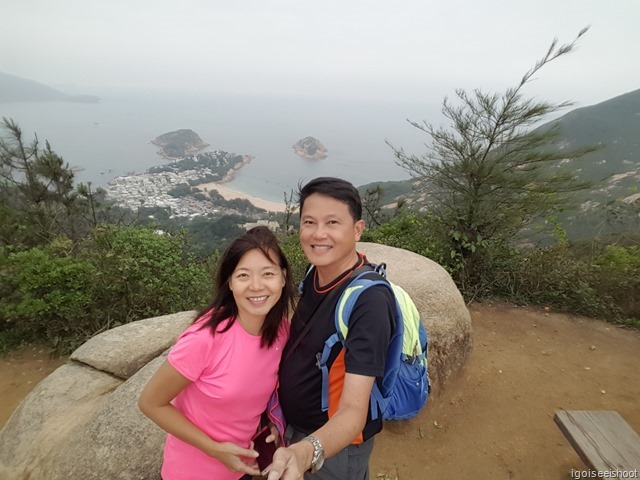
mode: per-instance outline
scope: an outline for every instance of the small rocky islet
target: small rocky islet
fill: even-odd
[[[209,146],[209,144],[203,141],[201,137],[194,131],[190,129],[181,129],[162,134],[156,137],[151,143],[159,147],[158,154],[164,158],[171,159],[183,158],[196,153]]]
[[[308,136],[295,143],[292,147],[295,154],[303,158],[315,160],[323,159],[328,156],[328,152],[325,146],[320,141],[313,137]]]

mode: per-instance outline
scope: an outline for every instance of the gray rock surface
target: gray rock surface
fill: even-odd
[[[55,480],[77,479],[90,480],[115,479],[131,480],[136,479],[160,479],[159,472],[162,461],[162,452],[166,434],[140,412],[137,406],[137,399],[145,385],[165,359],[164,355],[153,360],[116,389],[112,394],[108,403],[95,410],[84,424],[65,440],[66,446],[52,462],[39,466],[44,478]]]
[[[39,384],[17,409],[0,432],[0,479],[58,480],[93,479],[158,480],[165,434],[138,411],[137,400],[142,388],[164,360],[164,354],[194,317],[194,312],[183,313],[148,319],[119,327],[95,337],[76,350],[67,364],[59,368]],[[441,391],[449,378],[461,369],[471,348],[471,321],[463,300],[448,274],[437,264],[421,256],[399,249],[361,242],[358,247],[372,262],[387,262],[389,278],[409,292],[416,303],[429,333],[429,369],[435,393]],[[410,420],[388,427],[401,434],[412,424]]]
[[[40,466],[55,463],[65,451],[66,443],[78,433],[91,415],[105,406],[111,400],[111,394],[122,384],[122,380],[84,365],[71,362],[60,367],[42,381],[20,405],[0,431],[0,479],[51,479],[46,470],[44,472]]]
[[[120,378],[127,379],[150,361],[158,356],[172,345],[180,334],[193,322],[196,312],[188,311],[133,322],[107,331],[89,340],[81,346],[72,354],[69,359],[89,365],[98,370],[110,373]]]

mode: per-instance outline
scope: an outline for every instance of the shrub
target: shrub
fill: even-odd
[[[447,252],[439,234],[439,228],[435,219],[427,215],[423,216],[411,213],[403,213],[377,228],[372,230],[365,230],[361,241],[377,243],[404,249],[414,252],[431,259],[447,268],[451,272],[451,265],[446,262]]]
[[[196,262],[192,254],[188,252],[185,236],[160,234],[151,229],[125,228],[103,226],[95,230],[95,238],[87,244],[81,253],[82,257],[90,260],[97,268],[95,282],[99,303],[108,303],[114,298],[119,299],[108,314],[116,321],[124,323],[134,320],[177,311],[193,309],[206,303],[211,291],[211,283],[204,267]]]
[[[563,311],[598,317],[613,321],[640,325],[640,250],[638,246],[607,245],[594,251],[586,251],[583,245],[575,248],[560,236],[557,244],[543,249],[527,248],[517,248],[487,240],[472,242],[476,255],[468,256],[463,263],[455,251],[449,251],[447,235],[452,235],[441,227],[436,218],[406,213],[373,230],[364,232],[363,240],[406,249],[430,258],[439,263],[449,271],[465,299],[497,297],[518,303],[550,306]]]
[[[279,238],[279,243],[283,251],[289,262],[292,272],[294,284],[296,287],[302,279],[303,279],[308,267],[309,263],[301,248],[299,241],[299,234],[296,233],[288,235],[281,235]]]
[[[577,255],[566,245],[556,245],[542,250],[512,250],[509,257],[504,257],[494,263],[495,273],[491,291],[492,295],[510,299],[517,302],[551,306],[563,311],[599,317],[612,321],[627,323],[636,323],[640,321],[640,254],[637,247],[627,247],[607,246],[603,252],[593,257]]]
[[[198,264],[187,250],[185,237],[162,235],[150,229],[138,229],[131,227],[102,226],[94,230],[94,236],[80,243],[72,256],[70,242],[58,239],[47,246],[16,253],[6,253],[0,257],[0,321],[0,330],[8,339],[16,335],[24,341],[44,340],[61,352],[71,350],[95,334],[117,325],[140,319],[196,308],[208,303],[212,284],[205,266]]]
[[[595,286],[600,295],[610,298],[617,307],[622,315],[640,321],[640,248],[636,246],[625,247],[614,245],[608,245],[602,254],[595,258],[594,264],[597,274],[597,282]]]
[[[2,298],[0,302],[0,317],[3,321],[3,330],[8,330],[26,342],[44,339],[56,345],[63,338],[80,334],[92,320],[92,305],[94,292],[90,286],[96,271],[96,267],[89,262],[69,256],[57,256],[50,248],[42,247],[10,255],[2,259]]]

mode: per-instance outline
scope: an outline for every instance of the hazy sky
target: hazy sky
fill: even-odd
[[[395,0],[342,0],[338,1],[274,0],[221,1],[211,0],[0,0],[0,14],[3,20],[0,30],[0,71],[75,91],[69,93],[94,93],[90,89],[107,86],[308,96],[438,102],[446,95],[452,95],[455,88],[501,90],[515,83],[544,53],[555,36],[563,43],[572,41],[582,27],[592,26],[573,53],[544,68],[526,92],[552,100],[574,100],[577,106],[585,106],[640,88],[640,0],[538,0],[525,2],[514,0]]]

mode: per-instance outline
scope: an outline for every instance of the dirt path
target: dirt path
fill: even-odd
[[[0,403],[0,429],[5,423],[11,414],[23,399],[38,383],[59,366],[65,362],[66,358],[51,359],[45,347],[28,347],[8,356],[0,357]]]
[[[556,409],[616,409],[636,431],[640,432],[640,332],[622,328],[601,321],[546,312],[536,309],[473,305],[472,309],[474,350],[462,375],[450,383],[444,392],[431,398],[427,406],[416,419],[397,425],[387,425],[377,440],[372,460],[372,480],[391,480],[454,479],[458,480],[569,479],[571,470],[584,470],[585,466],[557,428],[552,418]],[[0,426],[4,423],[24,395],[64,360],[49,360],[45,351],[32,349],[0,361]]]
[[[472,309],[474,349],[464,373],[450,384],[441,396],[432,398],[418,417],[405,426],[386,428],[377,441],[372,462],[372,474],[387,474],[389,479],[570,479],[571,469],[584,470],[584,465],[553,422],[553,413],[559,409],[616,409],[636,431],[640,432],[640,332],[622,328],[601,321],[529,309],[473,305]]]

